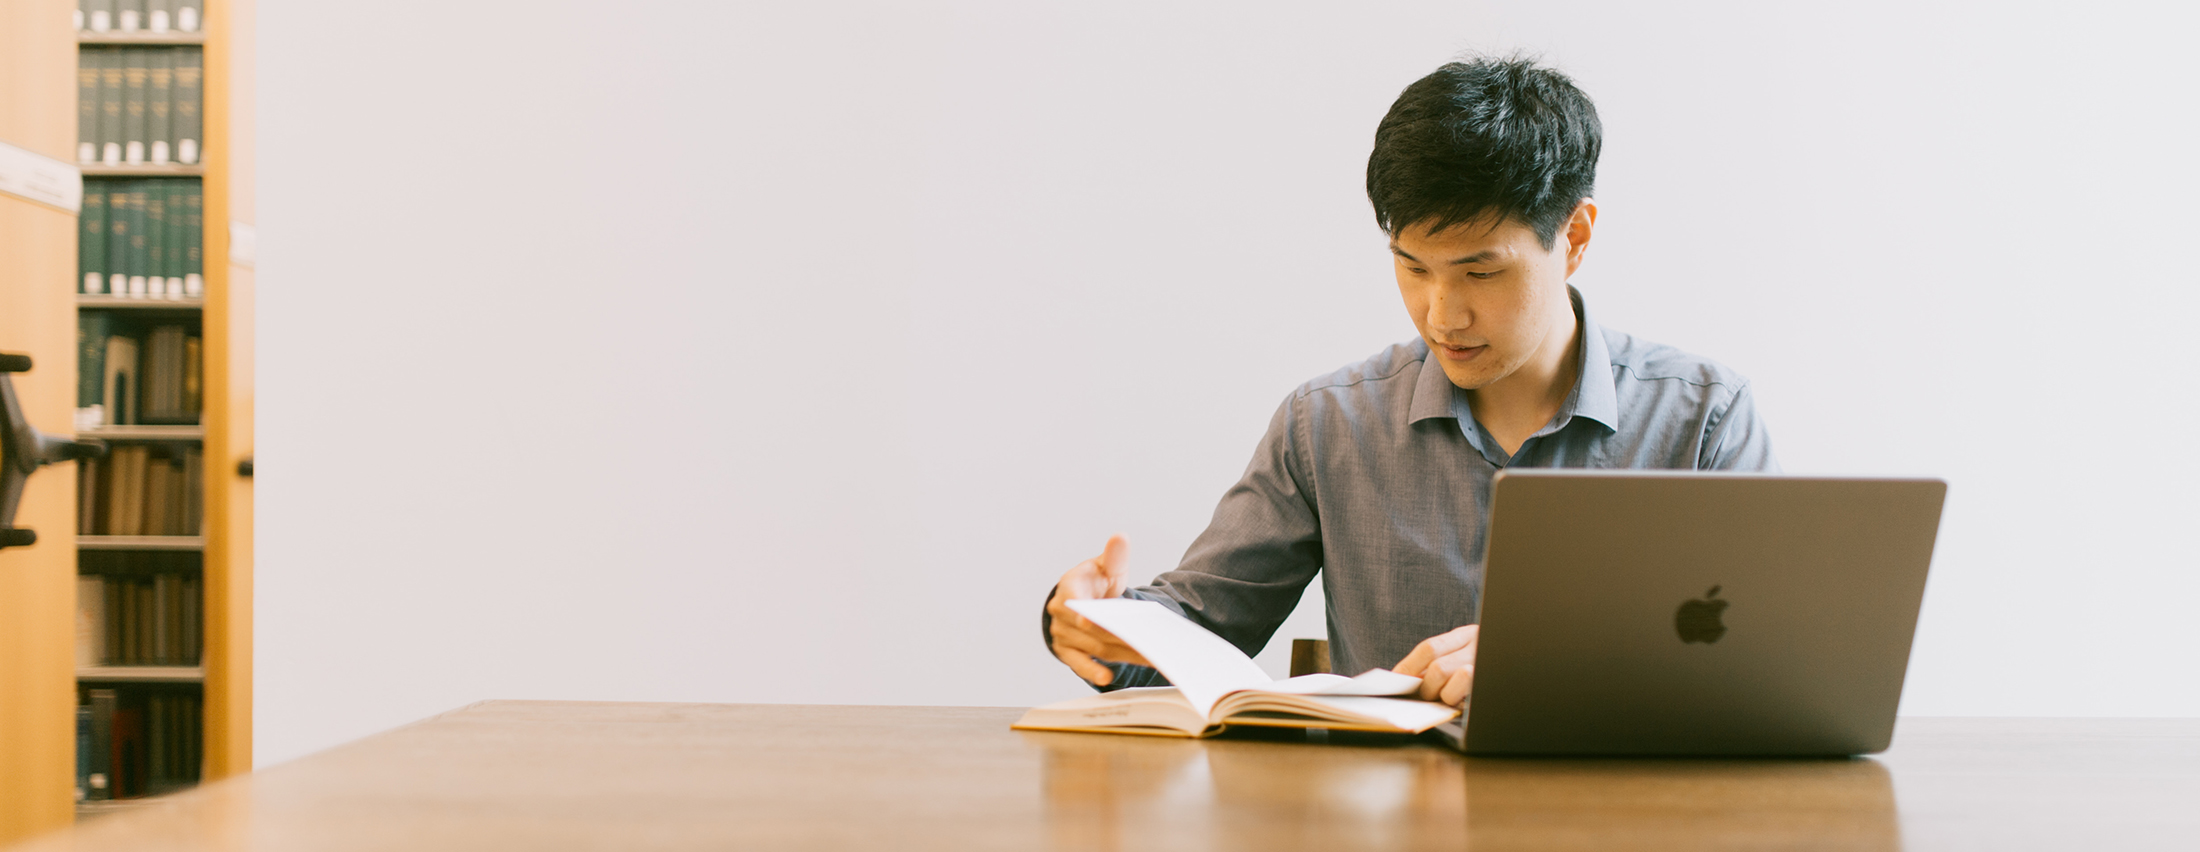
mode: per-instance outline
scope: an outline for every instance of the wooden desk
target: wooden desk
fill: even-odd
[[[1466,849],[1951,849],[2200,848],[2200,720],[1904,720],[1891,751],[1880,759],[1825,761],[1565,761],[1469,759],[1428,745],[1177,739],[1008,731],[1018,709],[522,702],[480,703],[301,760],[195,790],[142,810],[97,818],[23,849],[499,850],[648,849]]]

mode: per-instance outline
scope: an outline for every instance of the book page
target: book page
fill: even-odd
[[[1222,696],[1234,690],[1270,686],[1275,683],[1258,665],[1229,642],[1156,602],[1126,598],[1070,600],[1066,605],[1137,650],[1177,687],[1194,709],[1204,717]]]
[[[1409,696],[1415,693],[1421,683],[1421,679],[1377,667],[1350,679],[1335,674],[1311,674],[1274,682],[1258,687],[1256,691],[1302,695],[1367,696]]]

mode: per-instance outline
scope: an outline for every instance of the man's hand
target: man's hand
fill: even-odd
[[[1423,678],[1417,696],[1425,700],[1438,700],[1451,705],[1460,705],[1471,692],[1479,624],[1461,627],[1423,641],[1393,669],[1399,673]]]
[[[1067,607],[1068,600],[1112,598],[1120,596],[1128,584],[1125,566],[1128,544],[1120,534],[1108,540],[1101,555],[1078,564],[1062,577],[1046,607],[1051,620],[1051,645],[1058,658],[1088,682],[1102,686],[1112,683],[1113,671],[1095,660],[1151,665],[1148,661],[1112,634]]]

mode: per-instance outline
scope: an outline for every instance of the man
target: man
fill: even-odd
[[[1120,536],[1060,578],[1042,619],[1051,650],[1082,678],[1103,689],[1166,683],[1134,650],[1064,606],[1067,600],[1125,595],[1159,602],[1253,654],[1263,647],[1318,573],[1324,584],[1333,667],[1348,674],[1383,665],[1423,679],[1421,697],[1459,704],[1470,690],[1493,476],[1507,467],[1675,468],[1772,471],[1778,468],[1745,379],[1711,361],[1599,327],[1568,278],[1581,264],[1598,215],[1591,193],[1602,133],[1592,102],[1564,75],[1520,59],[1450,63],[1405,89],[1378,127],[1367,175],[1368,194],[1395,259],[1396,283],[1419,337],[1299,387],[1279,407],[1243,478],[1224,495],[1210,524],[1176,568],[1141,588],[1126,590],[1125,543]]]

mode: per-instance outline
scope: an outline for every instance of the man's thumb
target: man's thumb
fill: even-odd
[[[1108,597],[1119,596],[1127,585],[1127,540],[1120,533],[1109,538],[1097,564],[1108,583]]]

